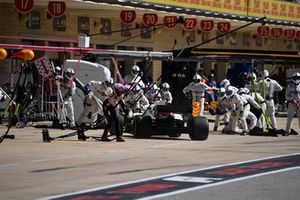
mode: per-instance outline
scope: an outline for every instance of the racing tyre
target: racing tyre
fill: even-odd
[[[149,138],[151,137],[152,121],[151,117],[149,116],[144,116],[143,118],[139,120],[139,119],[135,122],[135,126],[134,135],[135,138]]]
[[[192,117],[191,120],[190,127],[190,131],[189,135],[191,140],[200,140],[202,141],[207,139],[209,134],[209,126],[207,118],[203,117]]]

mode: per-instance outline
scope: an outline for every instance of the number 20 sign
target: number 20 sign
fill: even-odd
[[[150,26],[154,26],[158,21],[158,15],[156,14],[149,13],[145,13],[143,16],[143,21],[145,25]]]

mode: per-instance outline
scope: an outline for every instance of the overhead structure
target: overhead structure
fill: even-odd
[[[268,0],[267,2],[251,0],[242,1],[237,5],[235,1],[195,1],[183,0],[179,1],[175,0],[167,0],[169,1],[161,0],[92,0],[88,1],[80,0],[76,0],[79,2],[91,2],[101,4],[120,5],[135,8],[149,9],[166,12],[180,13],[188,15],[193,15],[207,17],[237,20],[249,22],[254,20],[263,16],[268,16],[264,19],[264,23],[276,25],[300,27],[300,16],[299,14],[300,4],[282,1]]]
[[[173,58],[173,53],[171,52],[165,52],[143,51],[138,51],[120,50],[100,49],[88,48],[68,47],[46,46],[29,45],[15,44],[0,44],[0,48],[9,49],[13,49],[17,50],[22,49],[29,49],[39,51],[60,52],[69,52],[87,54],[93,54],[104,57],[108,57],[112,56],[119,57],[140,58],[147,58],[155,60],[172,60]]]

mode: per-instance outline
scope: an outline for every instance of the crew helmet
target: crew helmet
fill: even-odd
[[[226,95],[228,98],[232,96],[234,94],[234,90],[232,86],[228,86],[227,90],[226,91]]]
[[[75,73],[73,69],[71,68],[67,68],[65,71],[65,76],[69,79],[71,79],[74,75]]]
[[[238,93],[239,95],[246,94],[245,88],[239,88]]]
[[[245,94],[249,94],[250,92],[251,91],[247,88],[244,88]]]
[[[109,78],[107,79],[109,80],[105,80],[104,83],[107,87],[112,87],[114,83],[113,79],[111,77]]]
[[[168,92],[170,89],[170,85],[166,82],[165,82],[161,85],[162,89],[163,92]]]
[[[195,74],[193,77],[194,82],[198,83],[201,82],[202,79],[200,75],[199,74]]]
[[[139,66],[135,65],[132,67],[132,71],[131,69],[132,74],[137,75],[140,73],[140,69]]]
[[[136,85],[132,90],[133,93],[135,94],[139,94],[140,90],[141,92],[141,87],[138,85]]]
[[[153,84],[152,88],[151,86],[150,92],[155,94],[159,89],[157,85],[155,84]]]
[[[295,72],[293,75],[293,82],[297,84],[300,82],[300,73],[299,72]]]
[[[228,88],[226,87],[230,86],[230,81],[227,79],[225,79],[220,82],[220,87]]]
[[[262,74],[262,79],[264,79],[269,77],[269,73],[268,70],[264,70]]]

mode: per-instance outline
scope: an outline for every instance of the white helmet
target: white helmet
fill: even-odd
[[[220,82],[220,87],[228,88],[226,87],[230,86],[230,81],[227,79],[225,79]]]
[[[161,85],[162,89],[169,90],[170,89],[170,85],[169,84],[165,82],[166,83],[164,83]]]
[[[220,97],[224,97],[226,95],[226,91],[225,88],[220,88],[218,92],[218,93]]]
[[[55,72],[61,74],[62,69],[61,68],[60,66],[56,66],[55,68]]]
[[[202,79],[200,75],[199,74],[195,74],[193,77],[193,79],[194,81],[199,83],[199,81],[200,83]]]
[[[75,73],[73,69],[71,68],[67,68],[65,71],[65,76],[69,78],[71,78]]]
[[[296,85],[297,84],[300,82],[300,73],[299,72],[295,72],[293,75],[293,81]]]
[[[107,87],[112,87],[114,82],[113,80],[114,79],[110,77],[107,81],[106,79],[104,83]]]
[[[244,88],[245,94],[249,94],[250,92],[251,91],[247,88]]]
[[[264,79],[268,77],[269,77],[269,73],[268,70],[264,70],[262,74],[262,79]]]
[[[139,66],[135,65],[131,68],[133,69],[131,71],[134,75],[138,75],[140,72],[140,70]]]
[[[157,85],[156,84],[152,84],[154,85],[150,88],[150,92],[152,93],[156,93],[159,89]]]
[[[245,88],[239,88],[238,93],[240,96],[242,94],[246,94]]]
[[[132,90],[133,93],[136,94],[140,93],[141,89],[142,88],[138,85],[136,85]]]
[[[234,90],[232,86],[228,86],[227,90],[226,91],[226,95],[228,98],[232,96],[234,94]]]

